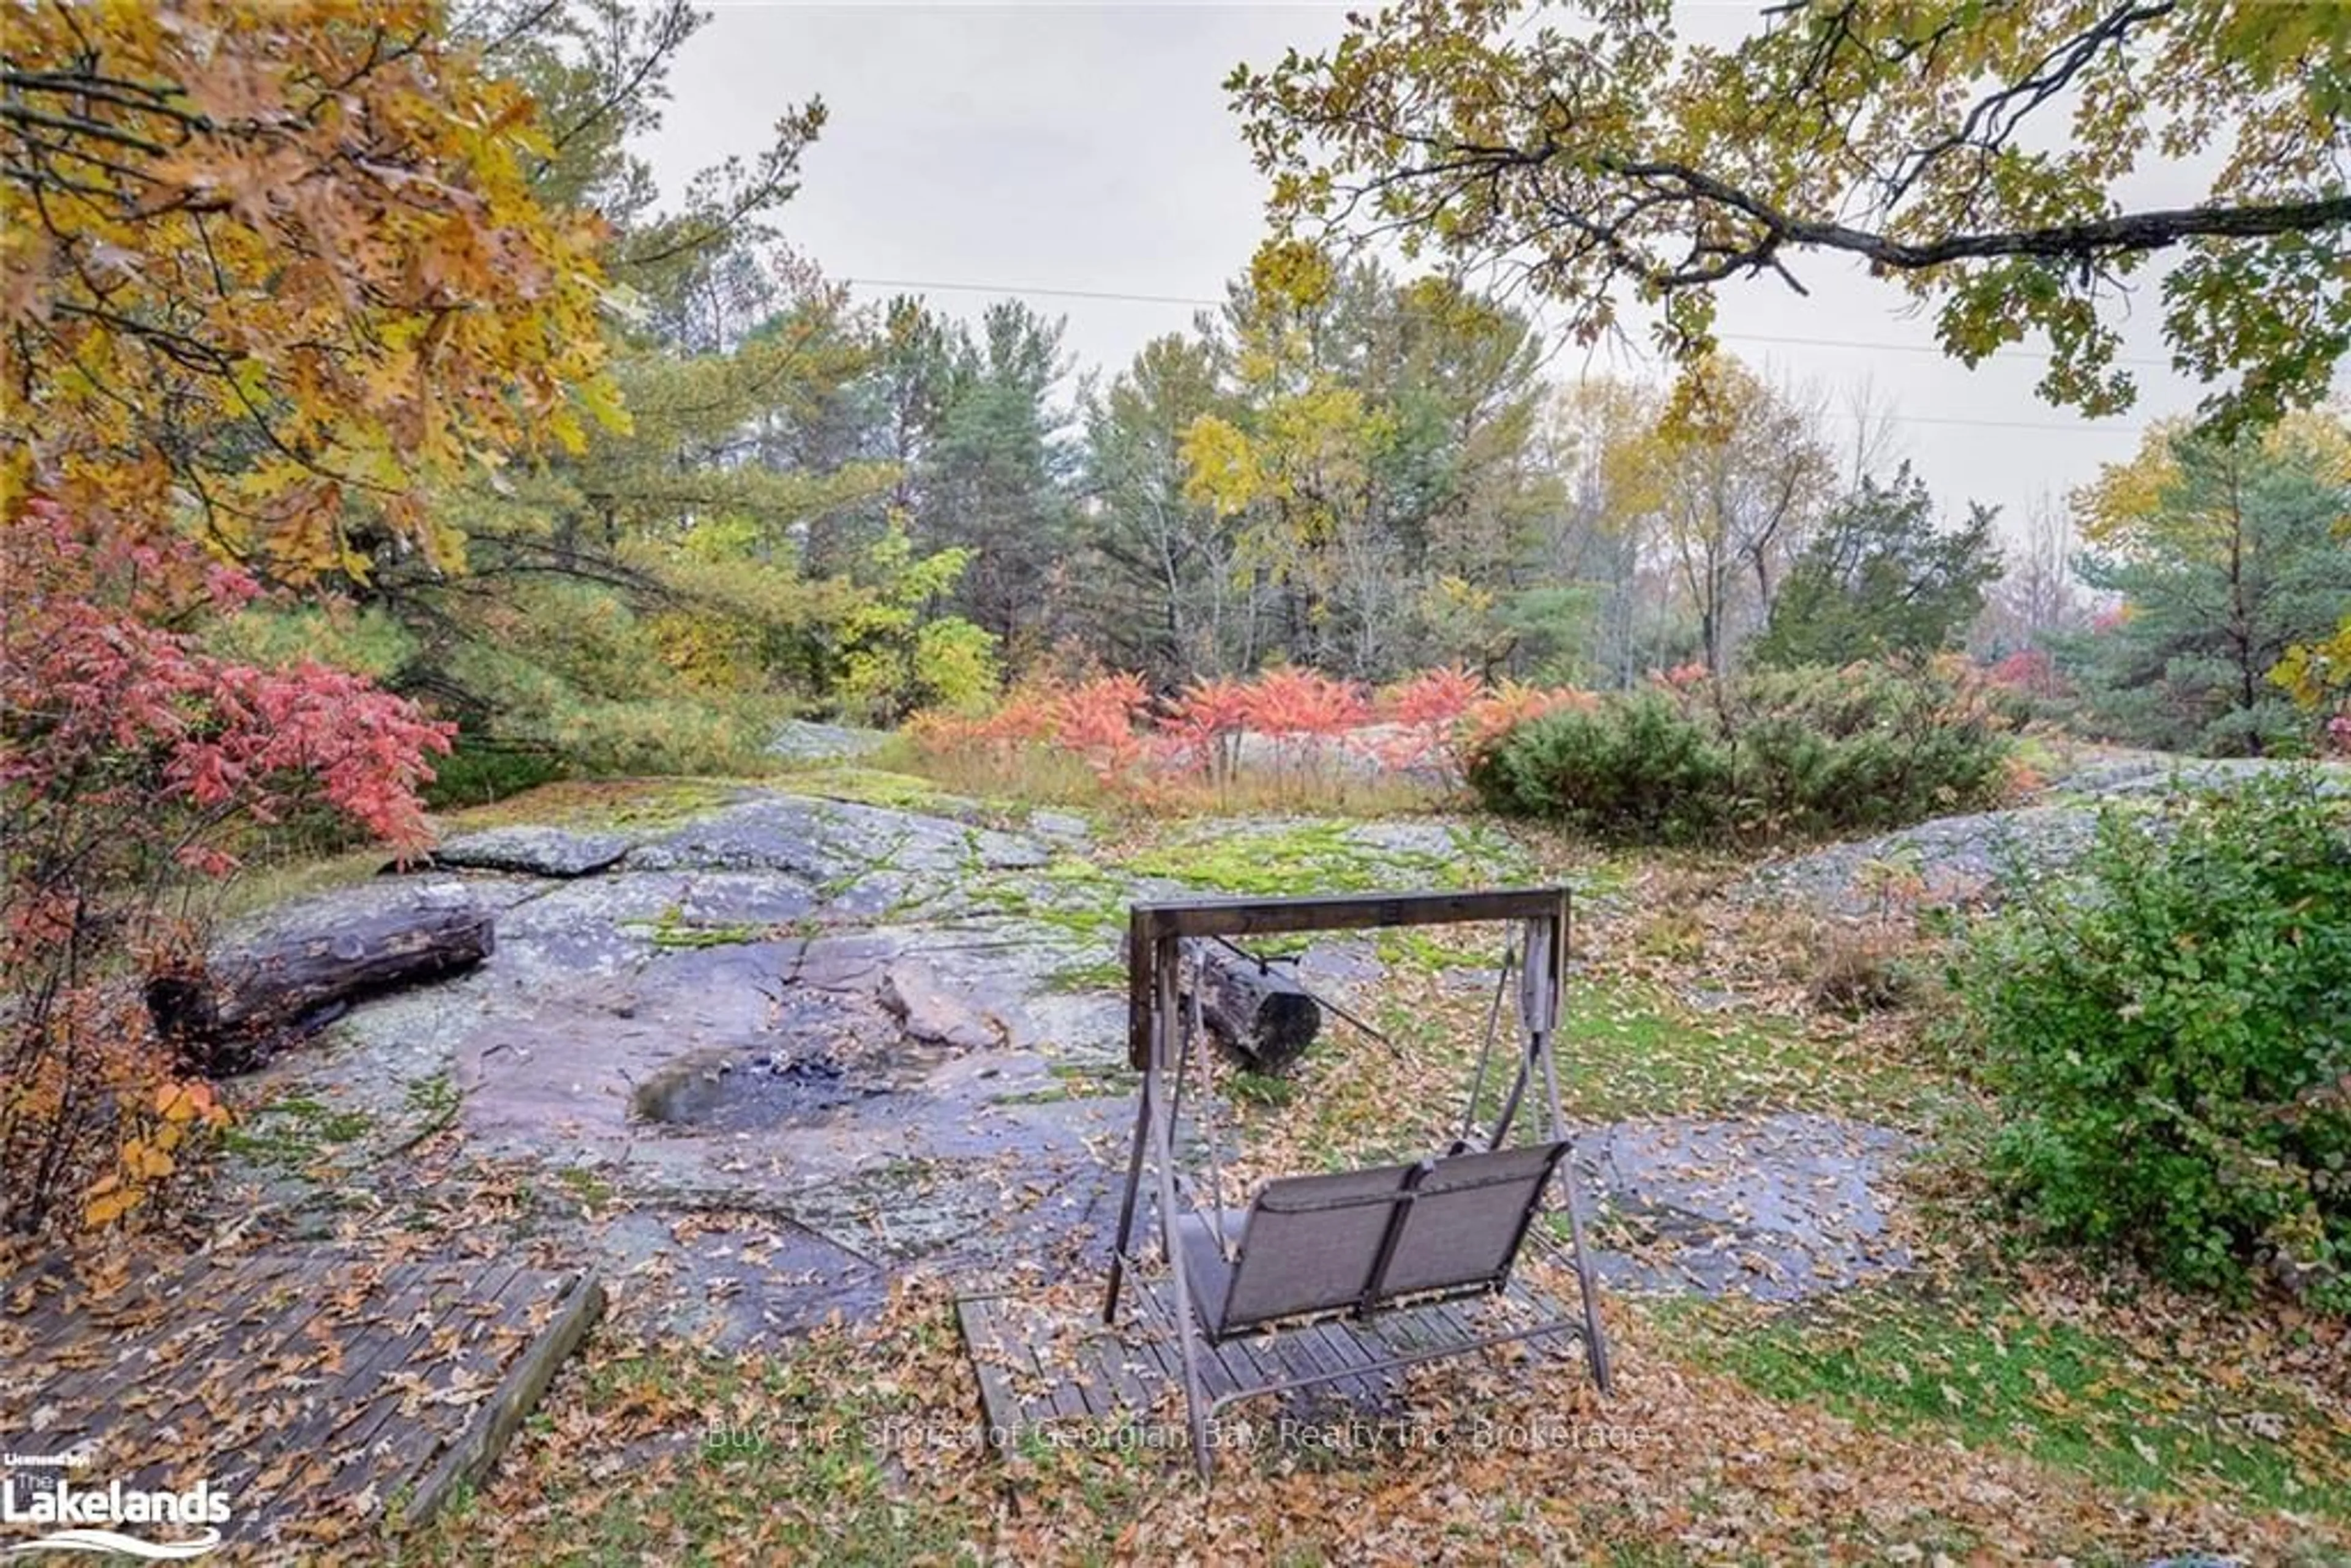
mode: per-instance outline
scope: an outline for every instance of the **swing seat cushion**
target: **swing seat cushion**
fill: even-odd
[[[1266,1184],[1244,1218],[1225,1220],[1237,1256],[1228,1263],[1211,1216],[1179,1215],[1176,1228],[1188,1289],[1210,1339],[1217,1339],[1278,1320],[1351,1310],[1364,1313],[1408,1297],[1476,1293],[1502,1288],[1569,1144],[1555,1143],[1350,1172],[1285,1178]]]

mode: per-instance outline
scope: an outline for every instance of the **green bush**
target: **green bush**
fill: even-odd
[[[2005,781],[2007,716],[1988,691],[1936,674],[1864,664],[1834,670],[1811,669],[1759,674],[1733,685],[1725,708],[1734,747],[1733,774],[1741,802],[1736,826],[1752,836],[1814,836],[1888,829],[1923,819],[1991,804]]]
[[[2351,1302],[2351,802],[2328,795],[2314,770],[2249,781],[2237,790],[2182,797],[2137,817],[2111,808],[2102,817],[2084,882],[2041,897],[1978,929],[1959,976],[1968,1020],[2007,1114],[1994,1148],[1995,1169],[2032,1217],[2059,1237],[2128,1246],[2185,1284],[2240,1288],[2263,1264],[2338,1311]]]
[[[1595,837],[1638,841],[1682,842],[1728,837],[1763,840],[1875,831],[1991,803],[2005,783],[2005,721],[1979,691],[1931,672],[1856,664],[1846,669],[1771,672],[1730,682],[1723,690],[1658,688],[1612,697],[1589,712],[1553,712],[1517,727],[1472,762],[1470,780],[1490,810],[1555,818]]]
[[[470,740],[513,754],[548,759],[569,776],[623,776],[734,773],[756,770],[786,706],[779,699],[725,690],[700,689],[635,644],[640,629],[624,607],[606,604],[600,616],[582,613],[576,635],[516,650],[468,643],[451,651],[444,670],[447,685],[466,694],[472,710],[457,709]],[[491,788],[519,778],[515,768],[495,767]]]
[[[1470,781],[1491,810],[1555,818],[1595,837],[1683,842],[1718,829],[1730,789],[1731,755],[1707,726],[1694,719],[1663,692],[1642,692],[1610,700],[1593,711],[1557,711],[1519,726],[1472,761]]]
[[[423,792],[426,804],[439,810],[486,804],[563,777],[562,760],[544,748],[509,744],[462,731],[451,753],[434,762],[434,779]]]

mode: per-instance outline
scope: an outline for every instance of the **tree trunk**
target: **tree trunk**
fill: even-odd
[[[185,1066],[215,1075],[248,1071],[263,1062],[278,1040],[323,1020],[320,1015],[367,995],[468,967],[493,952],[494,915],[462,883],[403,882],[370,883],[299,904],[212,951],[196,969],[155,976],[146,985],[146,1000],[160,1032],[175,1045]]]
[[[1201,1020],[1207,1034],[1252,1070],[1270,1073],[1285,1072],[1302,1054],[1320,1031],[1321,1008],[1282,967],[1262,967],[1219,946],[1188,947],[1180,975],[1186,1008],[1195,988],[1199,996]]]

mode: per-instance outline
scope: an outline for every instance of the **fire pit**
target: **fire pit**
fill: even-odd
[[[724,1134],[820,1124],[844,1106],[902,1092],[916,1083],[945,1054],[939,1047],[908,1037],[899,1020],[869,996],[785,981],[770,993],[770,1017],[761,1033],[768,1044],[699,1049],[670,1061],[636,1088],[630,1106],[635,1119],[681,1132]]]

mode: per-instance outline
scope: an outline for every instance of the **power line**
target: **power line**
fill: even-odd
[[[1043,287],[1019,287],[885,278],[844,278],[847,287],[930,291],[983,293],[1002,297],[1026,296],[1206,308],[1219,306],[1223,301],[1186,297]]]
[[[1012,286],[882,278],[846,279],[849,287],[981,293],[1001,296],[1032,296],[1214,308],[1226,301],[1206,298],[1034,286]],[[1717,335],[1729,340],[1781,345],[1817,347],[1864,351],[1895,351],[1945,356],[1945,350],[1935,345],[1726,331]],[[2118,356],[2114,363],[2142,368],[2171,369],[2170,361],[2152,356]],[[2004,346],[2001,352],[2043,359],[2053,358],[2048,352],[2020,346]]]
[[[1213,308],[1225,301],[1195,297],[1034,286],[1018,286],[893,278],[845,278],[846,287],[986,294],[1000,298],[1025,297]],[[1869,416],[1896,423],[2085,434],[2137,436],[2143,433],[2134,426],[1990,419],[1894,413]],[[1874,352],[1891,351],[1943,355],[1943,350],[1926,345],[1724,331],[1716,335],[1727,340]],[[2169,368],[2167,361],[2145,357],[2117,359],[2118,364]],[[2002,351],[2043,359],[2052,358],[2046,352],[2021,348]]]

